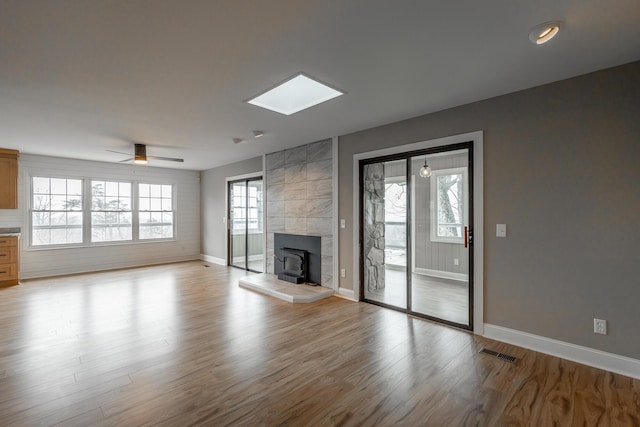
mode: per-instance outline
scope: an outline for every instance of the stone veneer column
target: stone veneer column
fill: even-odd
[[[332,195],[333,181],[332,158],[332,140],[325,140],[266,155],[266,170],[265,183],[266,187],[267,235],[266,272],[274,274],[274,233],[280,233],[321,236],[321,252],[322,262],[321,273],[323,286],[333,287],[333,206]]]
[[[385,288],[385,261],[384,257],[385,243],[385,213],[384,209],[385,181],[385,174],[384,163],[366,164],[363,171],[364,178],[363,210],[364,220],[363,230],[364,268],[364,285],[371,291]]]

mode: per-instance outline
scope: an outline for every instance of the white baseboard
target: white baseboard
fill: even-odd
[[[226,266],[226,260],[219,258],[203,254],[200,254],[200,259],[204,261],[220,265]]]
[[[415,268],[415,273],[418,274],[447,279],[459,281],[468,281],[468,275],[466,274],[451,272],[436,270],[421,268]]]
[[[355,297],[354,291],[349,289],[342,288],[338,288],[338,290],[335,294],[335,296],[339,297],[356,302],[358,302],[358,301]]]
[[[640,379],[640,360],[635,359],[561,341],[499,326],[484,323],[484,337],[504,342],[565,359],[631,377]]]
[[[20,272],[19,279],[27,281],[34,279],[50,278],[62,276],[71,275],[103,272],[120,270],[132,268],[139,268],[163,265],[198,260],[196,257],[188,256],[162,260],[160,259],[153,262],[129,262],[131,263],[120,262],[116,264],[96,264],[89,267],[71,268],[67,268],[63,266],[60,268],[48,268],[45,272],[44,270],[34,271]]]

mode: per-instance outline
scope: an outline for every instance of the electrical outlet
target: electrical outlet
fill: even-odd
[[[594,318],[594,333],[598,334],[607,335],[607,324],[606,320]]]
[[[345,278],[346,276],[346,268],[345,270],[344,268],[340,270],[340,274],[342,278]]]
[[[460,265],[459,264],[459,260],[458,258],[454,258],[453,263],[456,266]]]
[[[346,221],[345,219],[341,219],[340,222],[340,227],[343,229],[347,228],[346,227]]]

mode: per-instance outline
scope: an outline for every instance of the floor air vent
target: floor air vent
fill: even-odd
[[[498,358],[511,363],[515,363],[516,359],[516,357],[509,355],[497,352],[486,348],[483,348],[478,352],[487,354]]]

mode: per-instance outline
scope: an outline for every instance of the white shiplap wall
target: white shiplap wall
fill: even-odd
[[[19,161],[19,210],[0,210],[0,227],[22,227],[22,236],[20,258],[20,278],[24,279],[138,266],[197,259],[200,252],[200,172],[118,164],[21,154]],[[34,175],[58,177],[112,179],[174,184],[176,201],[176,240],[167,242],[124,244],[58,249],[28,249],[29,236],[29,177]]]

